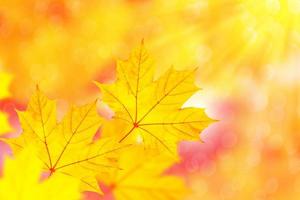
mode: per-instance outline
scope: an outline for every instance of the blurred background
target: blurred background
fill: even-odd
[[[300,53],[300,0],[109,0],[0,0],[0,95],[0,108],[16,131],[5,130],[11,135],[18,133],[19,129],[14,109],[24,108],[37,83],[52,98],[58,99],[63,109],[69,102],[82,103],[100,95],[92,80],[106,82],[114,79],[115,59],[126,58],[132,48],[138,45],[143,38],[156,63],[158,75],[173,65],[178,70],[199,66],[196,82],[203,89],[191,98],[187,103],[206,108],[208,116],[221,121],[212,125],[201,134],[203,144],[184,142],[179,145],[182,162],[172,167],[169,172],[182,176],[192,191],[186,200],[206,199],[210,200],[253,199],[257,200],[268,199],[299,199],[300,193]]]

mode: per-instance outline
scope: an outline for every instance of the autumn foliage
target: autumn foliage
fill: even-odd
[[[25,111],[18,111],[18,117],[23,131],[18,138],[5,139],[14,151],[16,159],[6,161],[4,169],[4,176],[0,180],[0,199],[40,199],[44,196],[50,199],[77,199],[92,195],[105,199],[112,198],[117,200],[140,199],[182,199],[188,192],[180,178],[166,172],[175,163],[179,161],[177,147],[180,141],[200,141],[200,132],[214,121],[207,117],[203,109],[182,106],[199,89],[194,82],[196,68],[184,71],[177,71],[172,68],[160,76],[156,76],[155,63],[148,53],[142,40],[140,47],[135,48],[127,60],[117,62],[117,74],[116,81],[110,84],[95,83],[100,90],[99,98],[92,102],[84,105],[71,105],[63,117],[58,120],[57,105],[56,100],[50,100],[37,85]],[[99,102],[107,104],[114,113],[113,118],[107,119],[100,115],[98,106]],[[8,196],[7,191],[16,189],[20,191],[13,196]],[[68,188],[63,192],[59,192],[60,188]]]

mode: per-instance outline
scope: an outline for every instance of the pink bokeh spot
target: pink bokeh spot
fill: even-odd
[[[16,101],[12,99],[4,99],[0,101],[0,111],[5,113],[9,116],[8,117],[9,122],[13,129],[13,131],[5,134],[1,137],[9,138],[13,138],[16,137],[20,135],[22,131],[21,127],[16,110],[23,110],[25,109],[25,105]]]
[[[41,173],[40,180],[42,182],[46,180],[51,176],[51,172],[49,171],[44,171]]]
[[[234,121],[235,116],[238,115],[239,110],[241,109],[239,105],[234,102],[236,101],[228,100],[223,100],[220,102],[211,103],[208,107],[209,115],[213,118],[218,119],[222,119],[221,121],[213,123],[201,133],[201,138],[202,142],[193,142],[185,141],[180,143],[178,149],[179,154],[181,158],[180,163],[176,164],[169,169],[168,173],[184,176],[190,173],[199,172],[206,174],[210,174],[214,172],[216,167],[216,162],[220,155],[231,149],[235,147],[238,142],[238,136]]]
[[[97,110],[98,114],[108,120],[112,119],[115,113],[112,110],[108,105],[103,103],[99,101],[98,100],[97,106]]]
[[[14,155],[12,153],[11,147],[10,149],[9,145],[4,142],[0,140],[0,177],[2,176],[3,170],[3,166],[5,161],[5,157]]]
[[[108,186],[100,182],[98,182],[99,186],[101,189],[103,193],[103,195],[100,195],[99,193],[88,191],[84,192],[84,199],[87,200],[115,200],[113,193],[114,185]]]

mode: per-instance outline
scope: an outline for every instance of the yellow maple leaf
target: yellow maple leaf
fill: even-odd
[[[178,142],[184,140],[200,140],[199,134],[212,120],[207,117],[203,109],[195,108],[182,108],[183,104],[198,90],[194,82],[194,78],[195,70],[181,71],[176,71],[173,69],[168,70],[164,75],[155,80],[155,70],[153,63],[146,50],[142,41],[140,47],[134,50],[128,60],[117,62],[117,79],[115,83],[110,85],[97,83],[103,95],[103,101],[107,103],[115,112],[114,120],[111,123],[112,126],[118,125],[119,142],[130,141],[130,142],[141,143],[147,147],[159,149],[166,149],[172,153],[176,152]],[[111,135],[111,128],[108,124],[107,133]]]
[[[182,199],[187,194],[187,190],[182,180],[178,177],[164,174],[167,169],[173,164],[173,160],[169,158],[166,154],[156,155],[147,151],[146,155],[141,146],[136,146],[138,147],[128,149],[120,154],[119,165],[120,170],[111,171],[109,174],[103,174],[99,176],[99,181],[103,188],[105,195],[110,195],[119,200],[138,200],[142,199],[146,200],[159,199],[165,199],[176,200]]]
[[[18,111],[18,115],[23,129],[21,136],[12,141],[14,148],[22,147],[30,145],[34,145],[38,150],[36,156],[43,161],[45,170],[51,175],[54,173],[61,173],[70,175],[79,179],[83,182],[83,190],[100,190],[96,187],[97,183],[94,177],[95,170],[105,170],[111,168],[116,161],[114,158],[116,151],[122,148],[112,138],[103,139],[93,142],[93,138],[101,123],[102,119],[97,113],[96,102],[91,103],[80,107],[72,106],[64,118],[59,123],[56,118],[56,102],[47,98],[38,88],[31,98],[25,112]]]
[[[8,74],[3,72],[0,72],[0,99],[2,99],[10,96],[10,95],[9,88],[8,90],[12,78],[11,75]],[[0,112],[0,136],[8,132],[12,131],[12,129],[8,121],[8,118],[6,114],[2,112]]]
[[[49,179],[42,181],[41,177],[42,171],[42,167],[43,163],[36,157],[32,156],[33,148],[25,149],[13,159],[8,157],[5,161],[3,176],[0,179],[0,199],[7,200],[32,200],[36,199],[51,200],[61,200],[70,199],[74,200],[82,198],[79,191],[79,181],[69,176],[60,174],[55,174]]]

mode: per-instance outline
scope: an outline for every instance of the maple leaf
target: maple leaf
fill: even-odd
[[[4,171],[3,175],[0,179],[0,199],[19,200],[30,200],[34,199],[55,200],[74,199],[72,200],[80,199],[79,185],[79,181],[69,176],[64,175],[60,174],[56,174],[49,179],[43,181],[41,180],[42,164],[43,164],[40,160],[33,156],[32,157],[33,147],[25,149],[19,154],[14,158],[8,158],[5,160]]]
[[[189,107],[184,109],[182,106],[198,89],[194,82],[194,78],[195,70],[180,71],[176,71],[172,68],[159,78],[155,80],[155,72],[152,59],[149,56],[142,42],[140,47],[134,50],[128,60],[124,61],[118,61],[117,66],[117,79],[115,83],[111,84],[101,84],[96,82],[102,93],[102,98],[115,112],[114,120],[111,123],[104,127],[103,135],[110,135],[113,126],[118,126],[117,135],[119,135],[119,142],[130,141],[130,142],[141,143],[147,147],[151,148],[155,148],[159,150],[165,149],[176,155],[177,143],[183,140],[199,140],[200,131],[206,127],[213,121],[207,117],[203,109]]]
[[[58,172],[79,178],[84,183],[83,190],[99,190],[96,186],[96,181],[93,179],[94,173],[100,170],[108,170],[113,167],[115,162],[114,156],[118,150],[124,147],[119,145],[111,138],[101,139],[93,143],[93,138],[101,123],[102,119],[97,113],[96,104],[97,101],[80,107],[72,106],[64,118],[59,123],[56,118],[56,102],[47,98],[38,88],[31,98],[26,111],[18,111],[18,115],[23,129],[21,136],[12,141],[13,147],[22,147],[30,145],[34,145],[38,150],[36,156],[43,161],[45,170],[51,175]]]
[[[182,199],[187,194],[187,190],[182,180],[178,177],[165,174],[165,171],[173,164],[173,160],[168,155],[164,154],[158,155],[154,152],[144,152],[141,146],[136,146],[120,153],[119,166],[122,170],[111,171],[107,174],[102,174],[98,176],[100,186],[104,192],[104,198],[108,196],[118,200],[138,200],[142,199],[146,200],[159,199],[165,199],[176,200]]]

